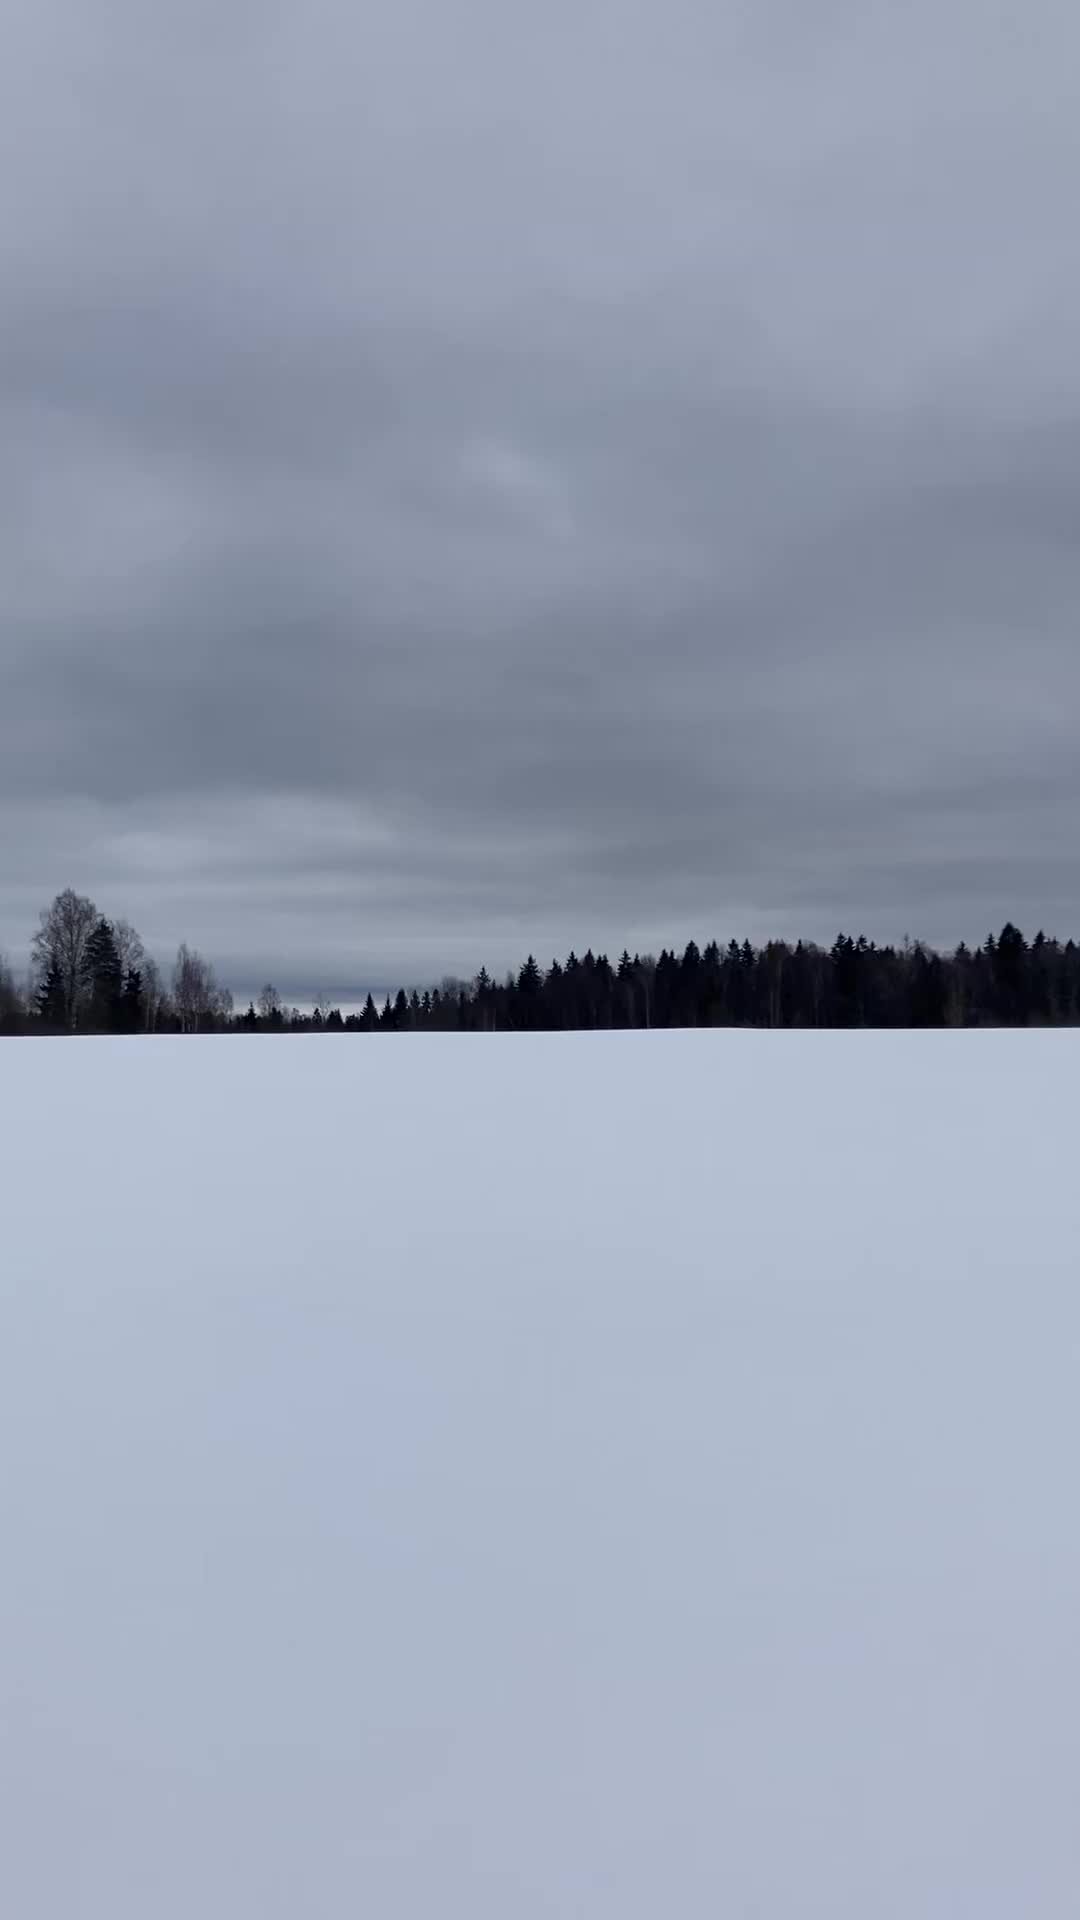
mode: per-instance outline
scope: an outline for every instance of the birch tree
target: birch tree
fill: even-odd
[[[89,988],[89,951],[91,938],[101,917],[92,901],[68,888],[57,895],[49,907],[42,910],[39,927],[32,940],[33,967],[37,979],[45,979],[52,971],[59,984],[65,1024],[74,1031]]]

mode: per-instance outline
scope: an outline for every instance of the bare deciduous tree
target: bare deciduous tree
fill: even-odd
[[[49,907],[42,910],[39,927],[32,940],[33,965],[36,976],[43,979],[54,969],[61,987],[65,1023],[73,1031],[77,1024],[80,1006],[85,997],[88,985],[87,966],[89,942],[100,917],[96,907],[92,901],[69,888],[58,894]]]
[[[0,1033],[15,1033],[21,1030],[25,1011],[23,1001],[15,982],[13,975],[4,955],[0,953]]]
[[[267,1025],[280,1023],[283,1016],[283,1003],[281,995],[273,984],[267,983],[262,989],[258,997],[257,1008],[260,1020]]]
[[[143,1016],[145,1032],[155,1032],[164,1013],[165,991],[159,968],[155,960],[149,956],[145,956],[141,966],[143,991]]]
[[[130,970],[143,968],[146,958],[143,942],[136,929],[126,919],[120,918],[112,923],[113,937],[120,963],[122,975],[125,979]]]
[[[179,948],[172,978],[173,1001],[182,1032],[191,1033],[210,1030],[231,1015],[232,996],[218,985],[212,967],[200,954],[183,943]]]

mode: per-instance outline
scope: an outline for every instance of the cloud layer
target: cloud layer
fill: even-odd
[[[69,882],[130,915],[163,952],[188,936],[245,990],[271,972],[286,991],[351,990],[582,945],[650,944],[708,932],[979,936],[1007,914],[1078,932],[1080,508],[1080,255],[1070,241],[1080,29],[1065,3],[815,7],[558,1],[537,12],[485,0],[152,7],[126,0],[15,0],[0,91],[5,173],[20,189],[0,201],[0,688],[0,944],[21,957],[40,902]]]

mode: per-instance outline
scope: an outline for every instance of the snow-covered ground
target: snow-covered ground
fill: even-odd
[[[0,1912],[14,1920],[1022,1920],[1076,1920],[1080,1898],[1080,1033],[912,1035],[676,1034],[0,1042]]]

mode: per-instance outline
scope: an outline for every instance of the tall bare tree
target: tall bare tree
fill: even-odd
[[[68,888],[58,894],[49,907],[42,910],[39,927],[32,940],[33,967],[39,980],[54,971],[60,986],[65,1024],[74,1031],[88,990],[88,953],[90,940],[101,916],[92,901]]]
[[[143,1022],[145,1031],[152,1032],[156,1031],[165,1001],[165,990],[158,964],[151,956],[145,956],[141,964],[142,982]]]
[[[206,1031],[227,1023],[232,1014],[232,994],[218,983],[211,965],[196,951],[184,944],[179,947],[172,980],[173,1001],[183,1033]]]
[[[284,1010],[282,998],[279,992],[272,983],[266,983],[258,996],[257,1007],[259,1017],[263,1024],[269,1026],[282,1024]]]
[[[182,943],[178,950],[172,978],[173,999],[182,1032],[187,1033],[197,1032],[208,1020],[212,1003],[212,973],[208,963],[198,953]]]
[[[136,929],[123,917],[112,922],[112,931],[123,978],[133,969],[142,969],[146,958],[143,942]]]

